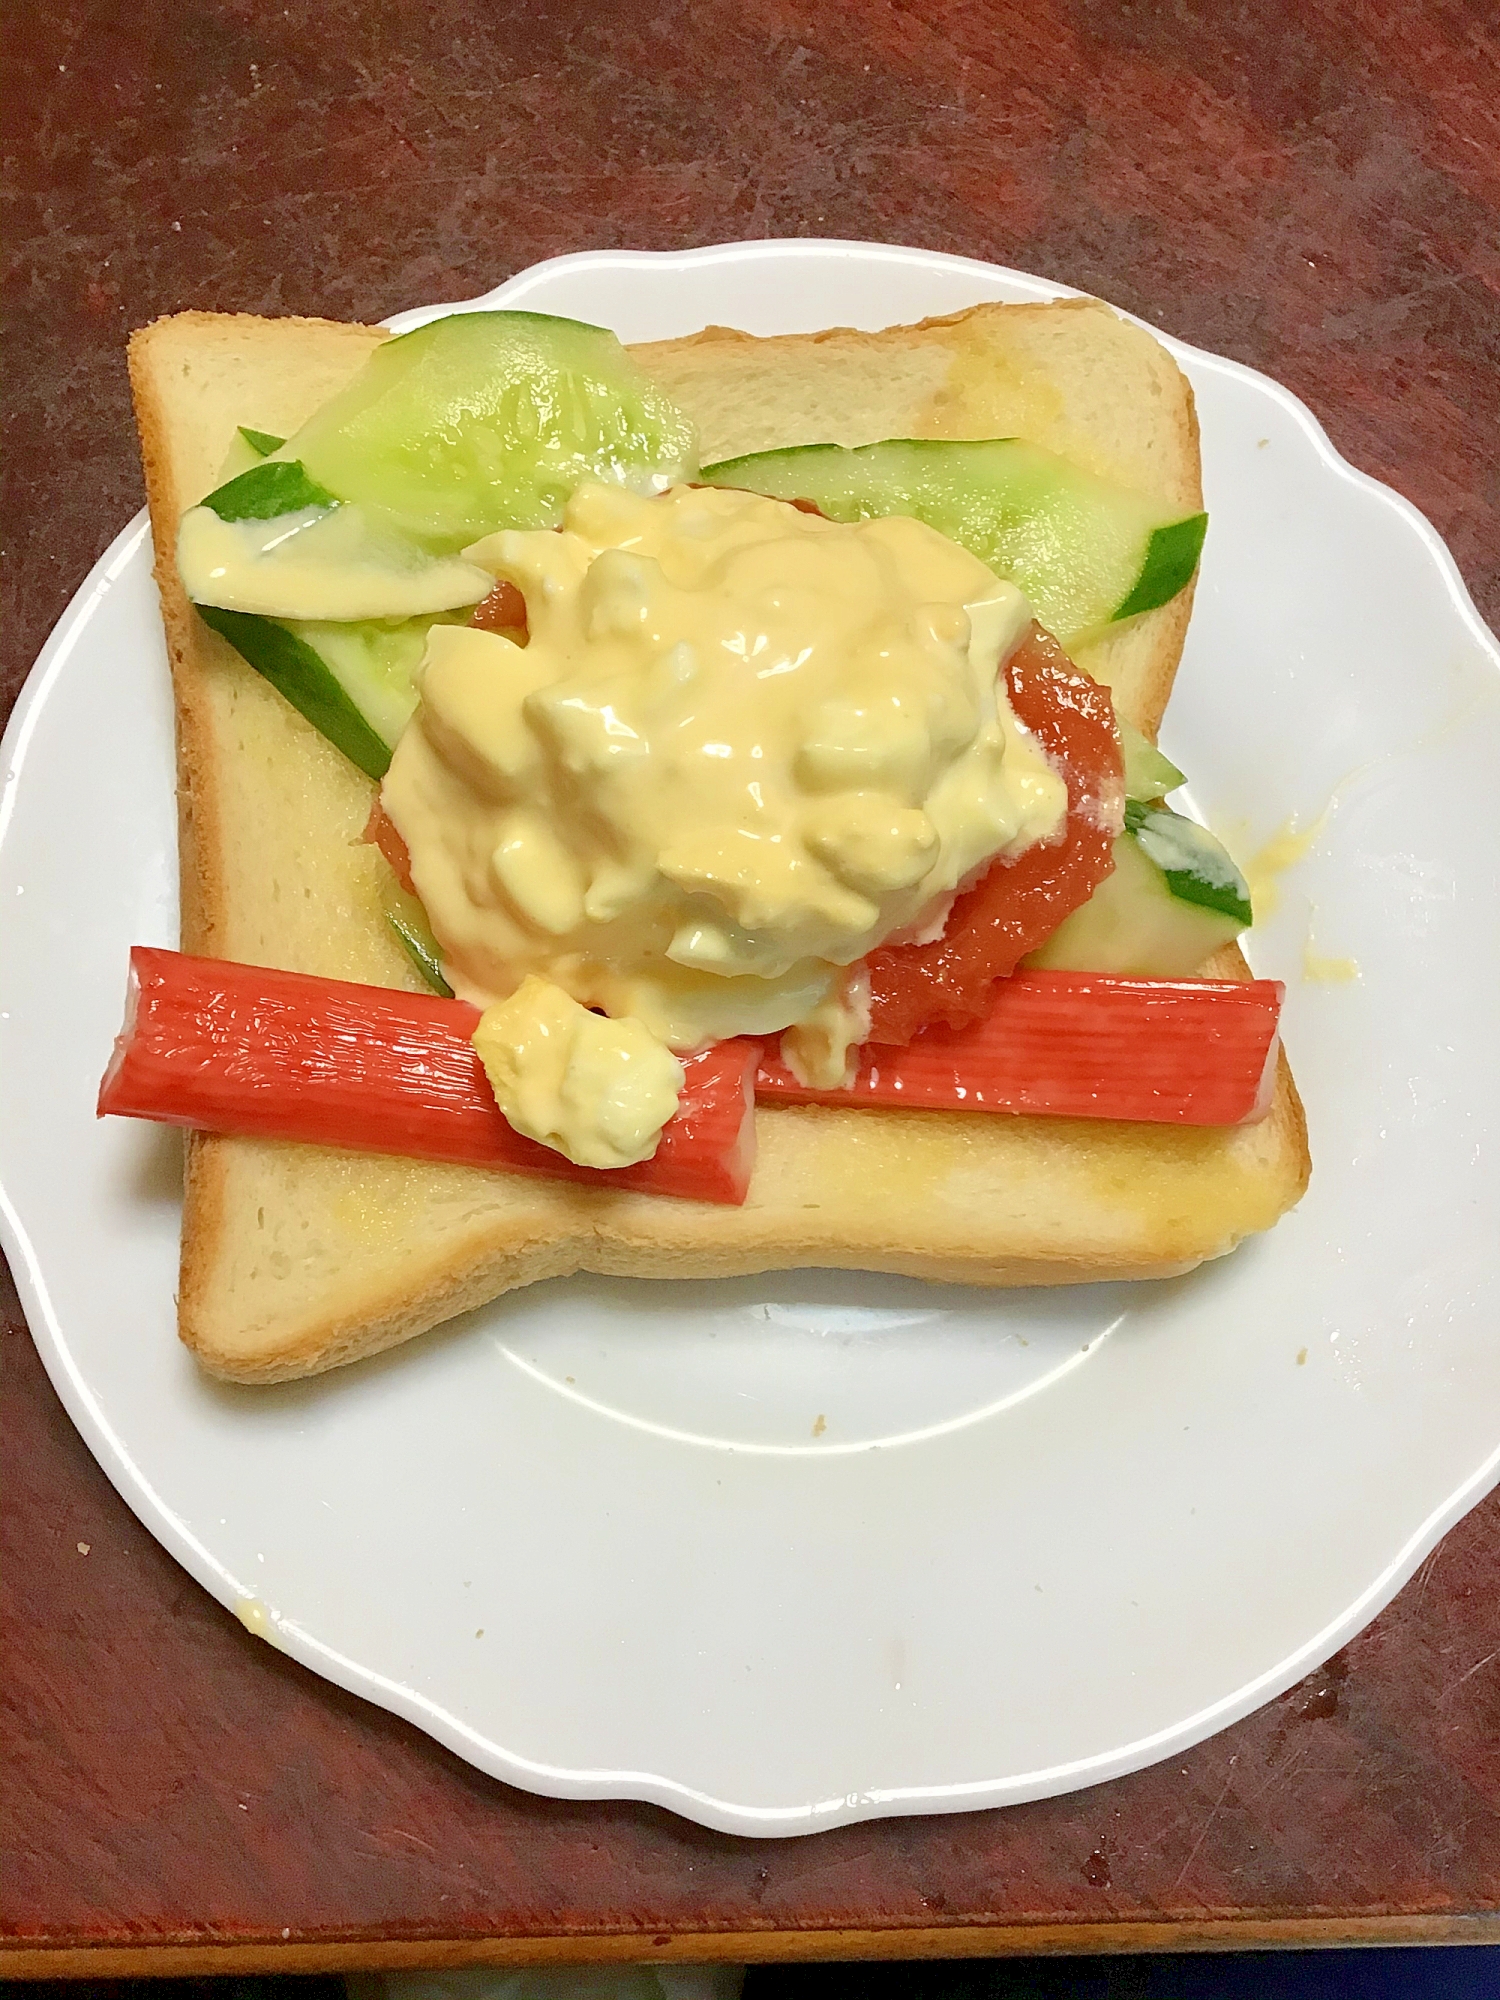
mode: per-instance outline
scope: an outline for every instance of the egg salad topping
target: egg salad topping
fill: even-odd
[[[880,943],[938,932],[955,891],[989,863],[1059,831],[1066,789],[1007,709],[999,667],[1030,626],[1027,600],[956,544],[911,518],[884,518],[843,526],[746,492],[678,487],[657,499],[590,482],[574,492],[560,531],[501,531],[465,551],[465,559],[524,593],[530,642],[459,625],[434,626],[420,677],[421,707],[399,742],[382,791],[457,992],[487,1008],[534,974],[587,1008],[638,1021],[664,1046],[685,1050],[729,1035],[787,1030],[786,1055],[813,1083],[836,1084],[866,1027],[859,962]]]

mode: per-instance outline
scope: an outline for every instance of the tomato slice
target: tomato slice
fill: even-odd
[[[385,812],[377,790],[361,840],[376,846],[390,865],[402,889],[410,896],[416,894],[411,874],[409,851],[401,834]]]
[[[1123,818],[1123,764],[1111,693],[1071,661],[1051,636],[1036,626],[1004,665],[1008,698],[1018,721],[1030,731],[1067,786],[1068,810],[1060,837],[1028,849],[1011,862],[996,862],[975,886],[955,900],[944,935],[932,944],[884,947],[869,955],[873,1042],[903,1045],[931,1021],[962,1027],[986,1013],[995,980],[1012,973],[1023,956],[1046,939],[1067,914],[1084,903],[1113,867],[1112,849]]]
[[[516,585],[508,581],[499,581],[495,587],[475,608],[468,621],[470,625],[479,629],[500,633],[513,638],[527,630],[527,609],[524,595]]]

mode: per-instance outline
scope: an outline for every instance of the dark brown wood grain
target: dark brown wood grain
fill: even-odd
[[[6,705],[75,585],[140,499],[121,347],[129,327],[182,306],[375,318],[408,304],[475,293],[541,256],[605,245],[665,248],[771,233],[899,240],[1019,265],[1088,288],[1189,339],[1267,370],[1309,401],[1346,455],[1413,498],[1447,538],[1486,616],[1500,616],[1500,141],[1492,7],[1433,0],[1046,0],[1013,9],[969,0],[691,0],[459,0],[94,4],[17,0],[10,13]],[[321,1683],[249,1637],[158,1550],[95,1469],[48,1387],[10,1295],[5,1327],[4,1772],[0,1936],[13,1971],[307,1967],[555,1955],[832,1956],[1189,1945],[1295,1937],[1500,1936],[1500,1500],[1477,1508],[1375,1625],[1304,1686],[1180,1760],[1076,1796],[1002,1812],[860,1825],[801,1842],[741,1843],[645,1807],[540,1801],[481,1778],[404,1724]]]

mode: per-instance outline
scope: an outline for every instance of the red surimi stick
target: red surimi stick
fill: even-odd
[[[837,1091],[809,1090],[797,1082],[768,1043],[755,1079],[758,1100],[773,1102],[1000,1112],[1196,1125],[1232,1125],[1264,1115],[1274,1093],[1282,983],[1271,981],[1146,980],[1071,973],[1027,972],[997,981],[988,1015],[960,1031],[931,1025],[905,1047],[865,1046],[853,1084]]]
[[[803,1088],[769,1048],[742,1038],[686,1058],[683,1098],[651,1161],[615,1171],[581,1168],[515,1132],[500,1114],[470,1039],[480,1012],[463,1002],[138,947],[132,952],[127,1017],[99,1092],[98,1112],[229,1132],[506,1169],[573,1181],[734,1204],[744,1202],[755,1154],[750,1082],[761,1101],[999,1112],[1209,1125],[1237,1124],[1265,1113],[1274,1088],[1282,985],[1276,982],[1153,981],[1061,973],[1024,973],[1000,982],[987,1018],[961,1031],[930,1027],[906,1048],[869,1047],[850,1087],[828,1092]]]
[[[100,1088],[98,1111],[197,1128],[502,1169],[570,1181],[731,1204],[744,1202],[754,1161],[753,1072],[760,1045],[741,1038],[682,1059],[686,1078],[678,1109],[651,1160],[620,1169],[585,1169],[514,1131],[498,1108],[471,1039],[480,1010],[458,1001],[139,947],[132,949],[126,1019]]]

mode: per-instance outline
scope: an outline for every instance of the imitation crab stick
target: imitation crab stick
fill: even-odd
[[[818,1092],[800,1085],[769,1046],[738,1039],[684,1059],[687,1085],[652,1160],[602,1176],[520,1136],[501,1116],[470,1040],[479,1012],[466,1003],[139,947],[133,951],[126,1021],[101,1086],[98,1112],[230,1132],[484,1166],[738,1205],[745,1199],[755,1152],[749,1087],[763,1102],[1000,1112],[1207,1125],[1247,1122],[1267,1110],[1275,1076],[1282,986],[1277,982],[1155,981],[1063,973],[1020,973],[998,983],[987,1017],[964,1030],[931,1027],[908,1047],[868,1047],[851,1086]]]
[[[650,1161],[606,1172],[581,1167],[515,1132],[500,1113],[471,1040],[480,1010],[458,1001],[139,947],[132,952],[126,1019],[100,1089],[98,1112],[146,1118],[208,1131],[279,1137],[309,1143],[511,1170],[580,1182],[730,1204],[744,1201],[755,1154],[751,1081],[759,1044],[730,1040],[683,1060],[686,1079],[679,1105]]]
[[[837,1091],[815,1091],[801,1086],[768,1047],[757,1074],[756,1093],[761,1101],[1001,1112],[1224,1126],[1251,1120],[1268,1110],[1274,1088],[1282,985],[1272,981],[1147,980],[1087,974],[1030,972],[998,980],[985,1018],[961,1030],[933,1026],[901,1048],[866,1045],[852,1084]]]

